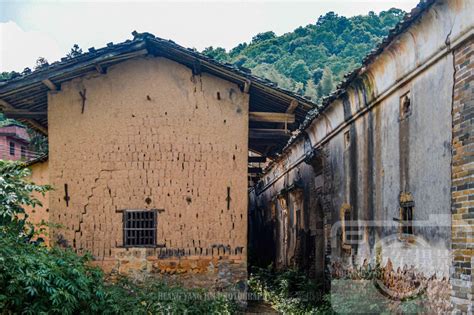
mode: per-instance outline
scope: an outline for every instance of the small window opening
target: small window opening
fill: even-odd
[[[26,148],[23,146],[21,146],[21,158],[24,159],[26,158]]]
[[[351,218],[351,214],[349,209],[344,212],[344,220],[345,224],[344,227],[344,231],[345,237],[344,242],[347,243],[350,241],[350,227],[348,223],[350,222]]]
[[[409,205],[402,205],[400,209],[401,213],[400,212],[400,217],[402,225],[402,233],[404,234],[408,234],[412,235],[413,233],[413,206]]]
[[[350,141],[351,139],[350,132],[349,130],[344,133],[344,143],[346,150],[350,145]]]
[[[350,246],[352,239],[351,235],[353,230],[351,222],[351,208],[349,204],[343,204],[340,211],[340,218],[342,225],[342,245],[343,249],[349,250],[351,248]]]
[[[124,213],[124,232],[124,245],[127,247],[149,247],[156,246],[157,212],[154,210],[126,210]]]
[[[409,92],[405,94],[400,98],[400,119],[402,120],[406,118],[411,115],[412,109],[412,103],[410,97]]]
[[[9,145],[9,151],[10,155],[14,156],[15,154],[15,144],[14,142],[10,142]]]

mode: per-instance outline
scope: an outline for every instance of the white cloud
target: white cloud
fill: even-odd
[[[51,37],[44,33],[36,31],[24,31],[14,22],[10,21],[5,23],[0,23],[0,72],[7,71],[14,71],[21,72],[26,67],[33,68],[38,57],[43,57],[52,62],[58,60],[65,54],[56,41]]]

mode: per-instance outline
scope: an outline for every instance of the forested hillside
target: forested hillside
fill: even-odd
[[[277,37],[273,31],[261,33],[253,37],[249,44],[245,43],[240,44],[228,52],[222,48],[207,47],[203,53],[220,61],[232,63],[238,66],[250,68],[253,74],[266,78],[276,83],[281,87],[306,96],[317,102],[325,95],[329,93],[344,74],[353,69],[360,63],[365,55],[370,52],[397,22],[401,20],[405,12],[394,8],[377,14],[370,12],[366,15],[347,18],[331,12],[319,17],[315,24],[297,28],[292,32]]]

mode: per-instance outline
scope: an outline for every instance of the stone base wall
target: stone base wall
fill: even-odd
[[[473,157],[474,147],[474,130],[472,122],[474,117],[474,86],[472,81],[474,76],[474,40],[472,37],[454,51],[455,81],[453,91],[453,106],[452,179],[452,249],[453,261],[451,278],[452,290],[452,300],[456,312],[473,313],[474,288],[472,274],[474,262],[474,184],[473,180],[474,170],[474,161]]]
[[[141,280],[145,278],[150,277],[172,284],[182,285],[189,288],[201,288],[205,287],[214,291],[237,291],[241,292],[245,290],[245,283],[247,279],[247,265],[245,256],[241,255],[189,255],[185,252],[166,249],[152,249],[140,248],[128,249],[121,248],[113,250],[115,259],[96,260],[92,263],[102,268],[106,274],[117,275],[126,275],[134,279]]]

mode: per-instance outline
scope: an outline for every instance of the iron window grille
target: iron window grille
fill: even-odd
[[[157,215],[157,210],[125,210],[123,214],[123,224],[124,246],[127,247],[152,247],[156,246]]]

